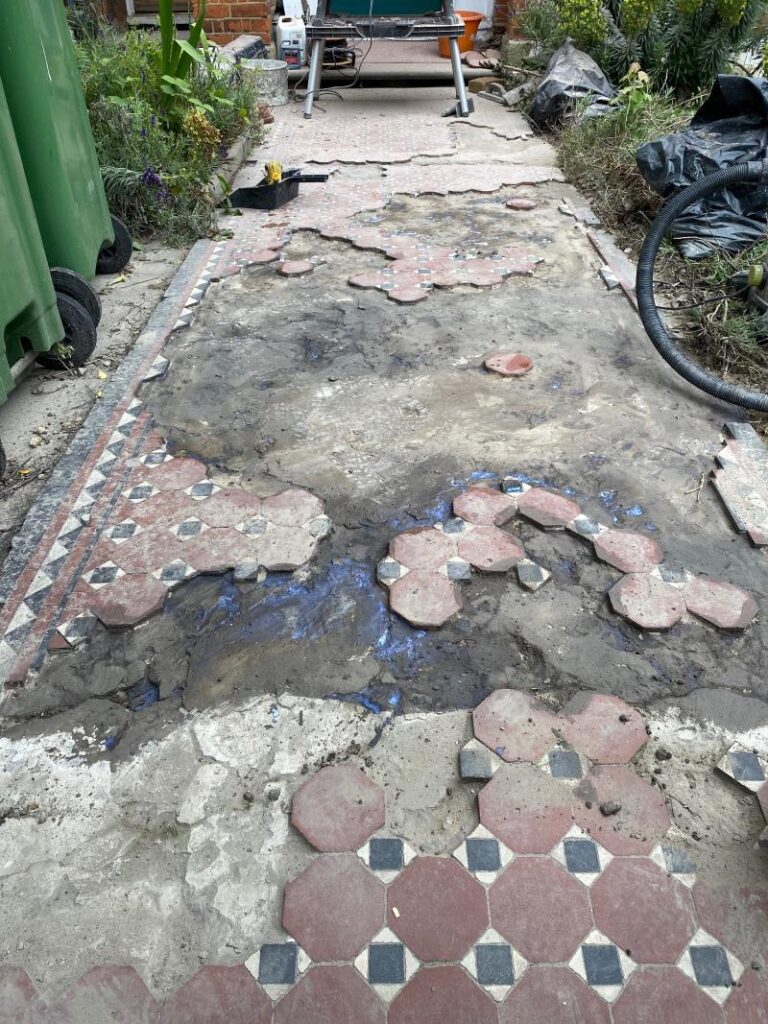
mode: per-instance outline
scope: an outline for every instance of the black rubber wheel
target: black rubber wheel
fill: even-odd
[[[93,320],[85,307],[75,299],[65,293],[57,293],[57,306],[65,331],[65,337],[51,352],[41,353],[37,361],[44,366],[54,368],[75,368],[84,366],[96,347],[97,333]]]
[[[54,267],[50,272],[55,291],[59,294],[66,294],[80,303],[88,312],[96,327],[100,323],[102,312],[102,307],[100,299],[94,288],[86,278],[74,271],[64,268]]]
[[[114,274],[119,272],[127,265],[132,255],[133,245],[131,233],[125,223],[113,214],[111,220],[115,238],[114,242],[100,251],[97,262],[96,269],[98,274]]]

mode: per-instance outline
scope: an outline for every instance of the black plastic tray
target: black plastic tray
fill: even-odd
[[[328,179],[328,174],[302,175],[301,169],[286,169],[281,181],[276,183],[267,183],[264,178],[258,185],[239,188],[233,191],[228,198],[231,207],[270,210],[279,208],[298,196],[300,182],[322,182]]]

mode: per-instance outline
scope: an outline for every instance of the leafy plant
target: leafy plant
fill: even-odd
[[[206,61],[207,40],[203,29],[207,7],[207,0],[201,0],[199,16],[190,29],[188,39],[180,39],[177,33],[173,10],[173,0],[158,0],[158,12],[160,35],[160,47],[158,58],[160,77],[160,89],[174,101],[180,101],[204,110],[212,111],[213,107],[195,97],[188,81],[196,64],[201,65]]]

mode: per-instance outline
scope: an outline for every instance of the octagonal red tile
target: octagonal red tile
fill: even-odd
[[[528,969],[500,1007],[500,1024],[610,1024],[611,1020],[609,1006],[568,967],[533,966]]]
[[[488,892],[492,926],[532,963],[554,963],[568,961],[592,927],[588,888],[549,858],[521,857],[514,860],[495,881]]]
[[[440,627],[461,609],[462,605],[460,593],[457,586],[448,578],[435,571],[429,570],[412,570],[405,576],[395,581],[389,589],[390,608],[415,627],[432,629]]]
[[[648,536],[633,531],[608,529],[594,537],[593,546],[598,558],[625,573],[644,573],[648,572],[663,561],[663,552],[659,544]]]
[[[328,852],[355,851],[373,834],[384,825],[385,818],[384,795],[381,788],[356,767],[347,765],[323,768],[303,784],[292,798],[291,823],[317,849]]]
[[[230,1024],[272,1024],[272,1003],[247,969],[242,965],[232,966],[204,966],[167,1000],[159,1016],[159,1024],[214,1024],[217,1020]]]
[[[622,765],[594,766],[574,791],[574,814],[577,823],[614,855],[648,854],[656,842],[663,837],[672,822],[661,791],[641,778],[629,767]],[[607,816],[600,811],[600,804],[616,801],[622,806],[618,813]]]
[[[558,494],[539,488],[531,488],[518,499],[518,509],[520,513],[537,524],[546,528],[562,528],[581,513],[581,509],[577,504]]]
[[[548,853],[573,824],[570,789],[534,766],[525,764],[501,766],[479,793],[478,799],[481,823],[516,853]]]
[[[183,559],[200,573],[223,573],[240,562],[252,557],[255,550],[252,540],[233,528],[210,528],[193,539],[183,543]]]
[[[609,599],[614,610],[640,628],[651,630],[669,629],[680,621],[685,611],[685,605],[681,594],[676,588],[649,574],[628,574],[616,583],[609,592]]]
[[[298,526],[308,522],[324,513],[324,503],[316,496],[303,488],[291,488],[264,499],[262,505],[263,515],[276,524],[286,526]]]
[[[500,526],[512,519],[515,513],[517,505],[516,499],[496,488],[486,487],[471,487],[453,500],[453,508],[455,515],[460,517],[467,522],[480,526]]]
[[[388,925],[422,961],[443,961],[460,960],[489,925],[485,889],[453,858],[416,857],[387,889]]]
[[[748,626],[758,612],[758,606],[754,599],[748,592],[725,581],[706,577],[696,577],[688,582],[683,589],[683,596],[687,609],[698,617],[723,629],[742,629]]]
[[[498,1024],[498,1012],[491,998],[457,965],[422,967],[394,1000],[389,1011],[389,1024],[474,1024]]]
[[[301,527],[295,526],[274,526],[254,541],[255,558],[267,569],[273,571],[292,571],[307,563],[313,556],[317,548],[317,540]]]
[[[161,490],[184,490],[194,484],[206,479],[207,473],[205,464],[195,459],[180,457],[176,457],[155,467],[144,467],[141,471],[149,482]]]
[[[372,989],[351,965],[343,966],[313,966],[301,979],[275,1006],[275,1024],[385,1024],[386,1010]]]
[[[317,858],[285,888],[282,921],[284,927],[297,941],[313,960],[326,962],[352,960],[383,926],[385,911],[384,886],[364,866],[356,854],[324,854]]]
[[[725,1012],[727,1024],[768,1024],[768,972],[764,969],[757,971],[749,969],[742,976],[737,987],[729,997],[725,1005]]]
[[[470,532],[459,536],[458,545],[459,556],[463,558],[475,568],[484,572],[506,572],[526,556],[523,548],[508,534],[494,526],[478,527]]]
[[[676,963],[697,927],[693,899],[689,889],[670,876],[651,860],[636,858],[616,858],[606,868],[592,887],[591,896],[596,926],[638,963]]]
[[[48,1014],[47,1009],[26,972],[20,968],[0,966],[0,1024],[56,1024]]]
[[[126,575],[115,582],[105,585],[95,592],[91,605],[92,610],[105,626],[118,627],[133,625],[160,610],[163,606],[168,593],[167,588],[151,575]]]
[[[430,526],[416,528],[399,534],[390,541],[389,554],[403,565],[411,569],[437,569],[457,553],[455,542],[451,536],[443,533]]]
[[[116,522],[129,517],[144,527],[169,527],[180,522],[189,515],[198,515],[200,504],[182,491],[163,491],[141,502],[121,501],[116,506],[112,521]]]
[[[566,705],[558,718],[557,729],[564,739],[592,761],[604,764],[628,763],[646,742],[648,738],[643,718],[637,711],[620,699],[609,695],[582,693],[578,694]]]
[[[150,573],[178,559],[186,560],[184,544],[171,533],[167,527],[152,526],[119,545],[112,545],[110,558],[127,573]]]
[[[738,885],[722,880],[712,881],[699,878],[693,889],[694,902],[697,910],[700,926],[719,941],[747,965],[757,956],[762,957],[768,964],[768,879],[748,885]]]
[[[122,1024],[155,1024],[159,1016],[159,1008],[140,976],[131,966],[101,966],[90,970],[75,982],[58,1005],[50,1009],[50,1018],[57,1024],[82,1024],[86,1021],[118,1021]]]
[[[723,1013],[722,1008],[676,967],[666,966],[635,971],[613,1007],[614,1024],[665,1024],[675,1022],[691,1022],[697,1024],[723,1024]]]
[[[537,699],[522,691],[506,689],[500,689],[493,692],[473,710],[473,725],[475,736],[506,761],[537,762],[554,744],[556,739],[553,729],[557,721],[556,716]]]
[[[240,489],[224,489],[195,504],[194,514],[210,527],[222,529],[227,528],[233,528],[245,520],[260,514],[262,505],[261,499],[257,496]]]

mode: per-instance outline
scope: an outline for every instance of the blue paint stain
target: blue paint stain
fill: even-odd
[[[548,386],[552,390],[560,390],[562,387],[562,380],[558,377],[554,377]]]
[[[129,710],[136,712],[141,711],[151,706],[159,701],[159,687],[148,680],[144,680],[128,689],[127,694],[129,702]]]
[[[634,517],[638,517],[642,515],[644,510],[641,505],[634,505],[629,507],[625,507],[623,511],[626,516]]]
[[[401,702],[401,695],[400,691],[396,689],[392,693],[388,699],[388,704],[395,707],[399,706]]]
[[[557,567],[560,572],[570,577],[575,577],[577,569],[575,561],[570,560],[564,560],[559,562]]]
[[[382,707],[379,703],[375,701],[364,690],[348,693],[332,693],[327,695],[327,699],[333,699],[345,703],[351,703],[358,704],[371,713],[377,715],[381,713]]]
[[[119,739],[114,736],[106,736],[103,742],[104,747],[107,751],[111,751],[118,745]]]
[[[196,615],[196,623],[198,628],[204,625],[218,612],[224,612],[224,621],[232,621],[240,612],[240,594],[237,587],[227,578],[222,578],[220,582],[220,595],[212,606],[207,609],[200,609]]]
[[[642,525],[644,528],[650,532],[657,532],[658,528],[655,524],[649,521],[644,521]]]

